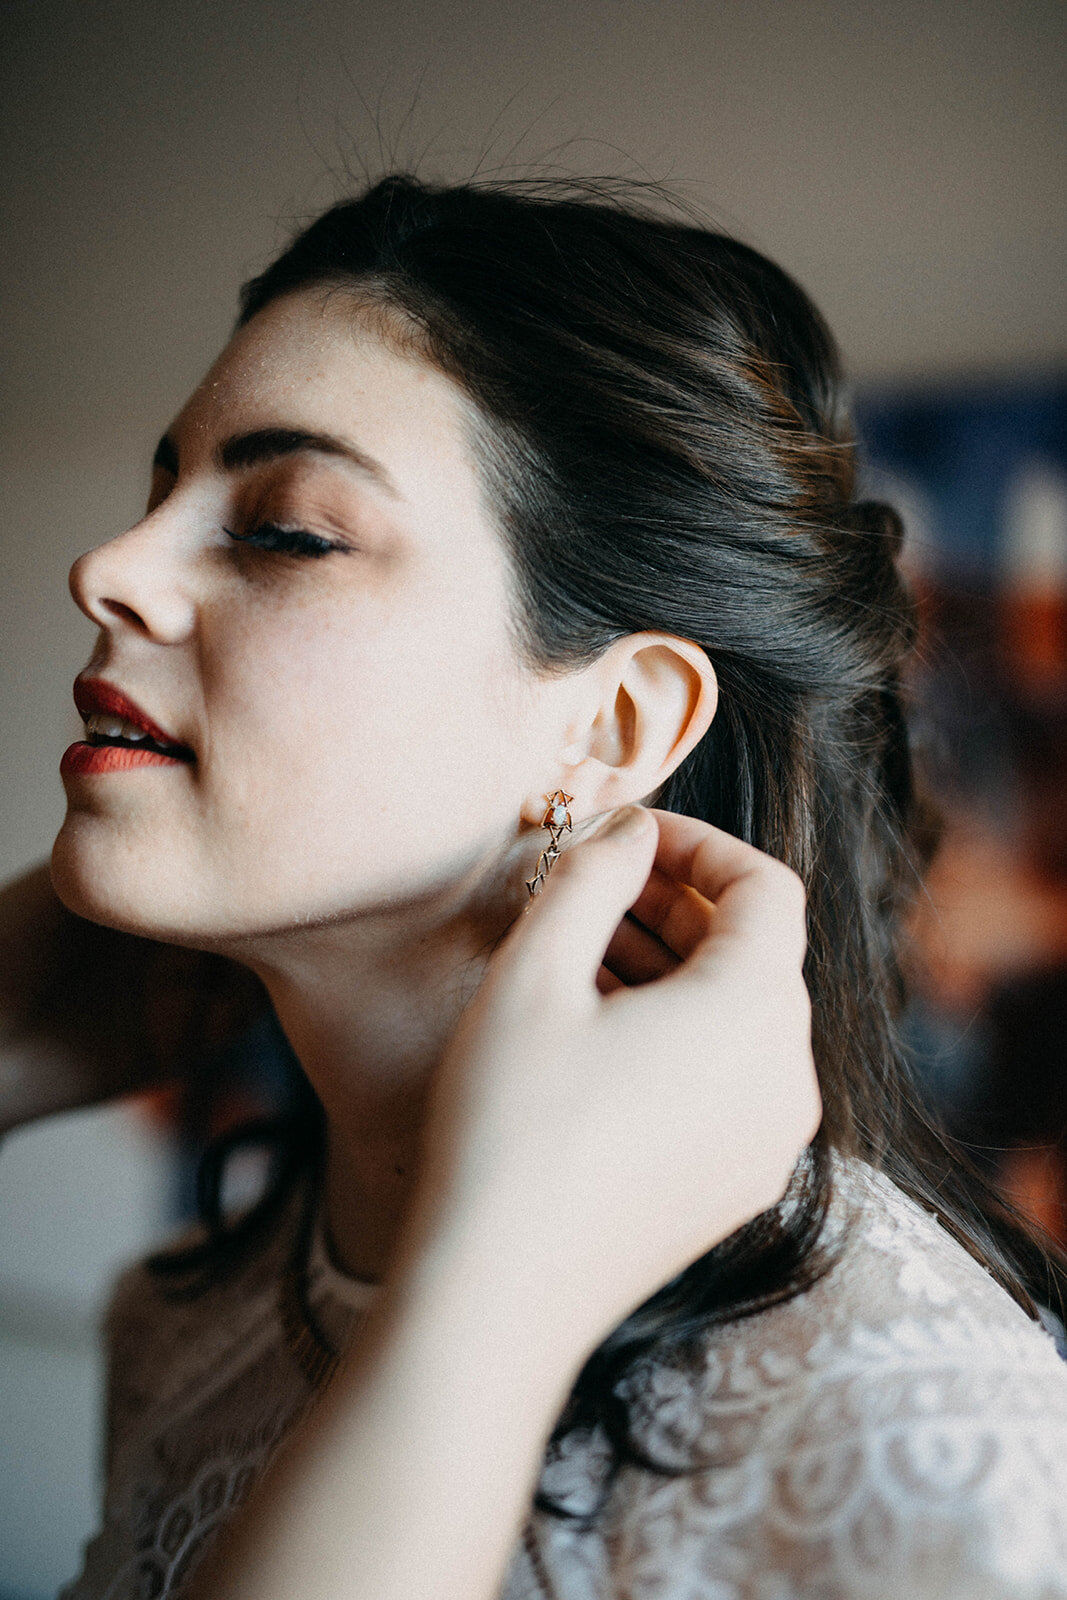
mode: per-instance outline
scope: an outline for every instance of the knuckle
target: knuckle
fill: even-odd
[[[813,1097],[808,1122],[808,1128],[804,1143],[806,1148],[815,1139],[822,1124],[824,1108],[821,1096],[817,1091]]]
[[[781,897],[798,913],[802,913],[806,910],[807,900],[807,887],[800,875],[784,862],[775,861],[775,875]]]
[[[775,862],[774,879],[778,901],[781,908],[781,926],[788,943],[789,955],[797,959],[798,965],[802,964],[808,948],[807,909],[808,892],[804,881],[793,869],[781,862]]]

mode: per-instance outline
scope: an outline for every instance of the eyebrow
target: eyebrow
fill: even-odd
[[[351,442],[333,435],[296,428],[266,428],[233,435],[219,442],[214,451],[215,464],[222,470],[231,472],[269,463],[285,456],[304,453],[319,454],[346,460],[398,499],[399,492],[392,478],[383,465]],[[165,434],[157,445],[152,464],[176,476],[178,469],[178,450],[172,438]]]

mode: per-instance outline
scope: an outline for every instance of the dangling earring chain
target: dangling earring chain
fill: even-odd
[[[541,825],[549,830],[551,843],[541,851],[534,877],[525,881],[531,898],[539,892],[549,872],[560,854],[559,840],[563,833],[573,828],[568,806],[573,797],[557,789],[551,796],[543,796],[549,804]]]

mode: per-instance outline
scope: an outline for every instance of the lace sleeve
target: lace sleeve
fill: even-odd
[[[1052,1341],[935,1222],[898,1194],[867,1195],[839,1265],[808,1293],[745,1321],[717,1329],[690,1362],[635,1369],[621,1389],[633,1409],[637,1439],[659,1461],[712,1463],[692,1475],[669,1480],[628,1465],[619,1475],[602,1526],[588,1534],[541,1514],[536,1534],[556,1600],[961,1600],[1067,1600],[1067,1369]],[[587,1508],[605,1454],[596,1438],[562,1451],[541,1484],[577,1509]],[[514,1600],[535,1594],[528,1565],[515,1568]]]
[[[1050,1368],[1034,1362],[1020,1371],[1016,1352],[1002,1351],[1003,1360],[961,1361],[961,1328],[953,1327],[900,1328],[875,1351],[861,1344],[823,1375],[790,1373],[773,1361],[734,1362],[713,1418],[705,1409],[703,1438],[694,1442],[694,1387],[676,1372],[662,1371],[646,1382],[644,1398],[655,1419],[661,1458],[685,1461],[692,1443],[721,1452],[718,1466],[672,1481],[626,1467],[619,1478],[603,1528],[587,1535],[541,1515],[536,1530],[551,1588],[546,1600],[893,1600],[1067,1600],[1067,1383],[1049,1344]],[[590,1445],[566,1462],[585,1502],[592,1476]],[[542,1593],[517,1566],[507,1600]]]

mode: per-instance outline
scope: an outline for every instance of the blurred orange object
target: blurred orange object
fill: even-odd
[[[910,930],[914,948],[910,969],[913,983],[933,1006],[956,1016],[979,1009],[993,985],[1022,972],[1067,960],[1067,886],[1052,882],[1032,868],[1022,854],[972,818],[951,818],[914,914]]]
[[[1062,1247],[1067,1249],[1067,1181],[1061,1152],[1055,1146],[1025,1146],[1006,1151],[1000,1161],[999,1184],[1006,1197]]]

